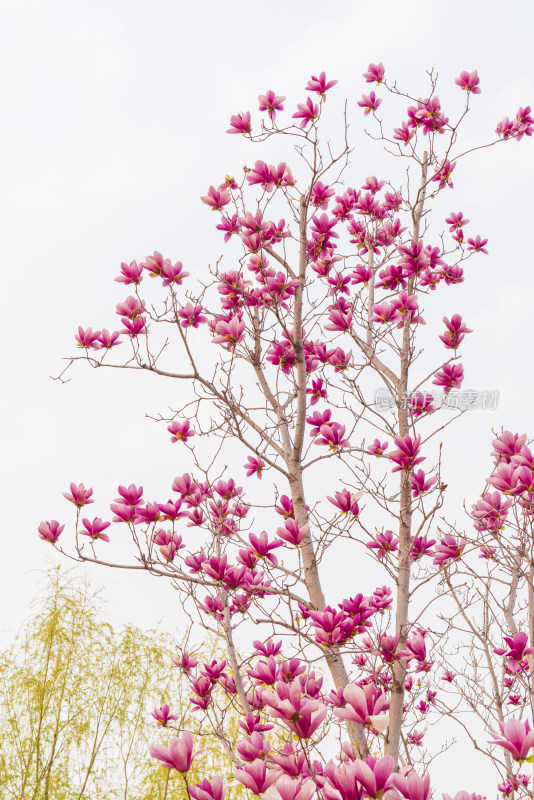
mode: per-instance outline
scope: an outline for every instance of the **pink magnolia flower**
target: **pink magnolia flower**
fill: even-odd
[[[346,426],[343,426],[335,422],[334,422],[320,426],[320,436],[316,438],[314,444],[328,446],[332,452],[336,453],[341,449],[350,447],[350,444],[348,440],[344,438],[346,429]]]
[[[470,238],[467,240],[468,246],[467,250],[475,252],[480,252],[488,254],[488,249],[484,246],[488,243],[488,239],[483,239],[478,235],[474,238]]]
[[[133,320],[141,316],[146,311],[145,302],[136,298],[138,297],[130,296],[122,303],[117,304],[116,309],[116,313],[120,316]]]
[[[167,562],[173,562],[177,552],[186,547],[182,543],[182,537],[175,533],[162,529],[158,529],[153,536],[153,542],[159,546],[160,544],[159,551]],[[179,514],[179,518],[185,515],[183,514]]]
[[[503,797],[507,797],[512,796],[515,790],[528,786],[531,777],[523,773],[518,773],[516,776],[508,775],[505,781],[500,784],[498,784],[497,789],[502,793]]]
[[[480,94],[481,90],[478,85],[480,81],[478,77],[477,70],[471,72],[465,71],[461,72],[459,77],[454,80],[455,84],[469,93],[476,94]]]
[[[270,750],[270,745],[262,736],[261,732],[254,730],[247,739],[241,740],[236,743],[236,750],[244,761],[251,763],[258,759],[265,759]],[[267,725],[267,729],[272,729],[274,726]],[[247,716],[253,717],[250,711]]]
[[[315,781],[307,777],[303,777],[302,771],[296,781],[287,774],[283,774],[277,781],[270,791],[266,793],[266,797],[276,800],[310,800],[316,792],[316,785]]]
[[[146,319],[144,316],[140,316],[133,319],[126,317],[122,317],[121,320],[125,327],[119,332],[129,335],[132,339],[143,333],[147,333],[146,324]]]
[[[264,461],[259,457],[248,456],[247,462],[244,466],[246,473],[247,477],[251,477],[256,474],[259,479],[263,478],[262,477],[262,472],[266,465]]]
[[[399,539],[395,537],[392,531],[386,530],[385,532],[376,534],[374,541],[367,542],[366,546],[371,549],[375,549],[377,552],[377,557],[380,559],[384,558],[388,553],[397,551]]]
[[[306,394],[311,397],[310,405],[314,405],[321,399],[326,399],[327,395],[327,391],[324,387],[324,383],[322,379],[312,379],[312,386],[306,389]]]
[[[392,776],[392,780],[397,791],[396,795],[399,800],[402,796],[406,800],[428,800],[430,793],[430,776],[428,772],[424,778],[420,778],[413,769],[406,775],[396,774]]]
[[[165,728],[169,721],[179,719],[179,715],[172,715],[170,712],[170,708],[168,704],[166,704],[159,708],[155,708],[151,715],[156,719],[158,725],[164,726]]]
[[[101,518],[95,518],[91,521],[85,517],[82,521],[85,530],[80,531],[81,535],[87,536],[94,540],[102,539],[104,541],[109,542],[109,536],[102,531],[106,530],[111,524],[110,522],[103,522]]]
[[[451,175],[456,165],[456,162],[450,162],[449,160],[445,160],[442,165],[438,169],[436,173],[432,179],[433,182],[439,182],[440,188],[448,186],[453,189],[453,184],[451,179]]]
[[[320,73],[318,78],[312,75],[311,80],[310,78],[307,85],[305,88],[306,91],[312,91],[323,97],[325,100],[325,93],[331,88],[339,82],[336,80],[326,81],[326,76],[324,71]]]
[[[448,394],[452,388],[460,388],[462,384],[464,376],[464,370],[462,365],[449,364],[445,364],[442,369],[435,373],[432,383],[438,386],[443,386],[446,394]]]
[[[518,474],[518,470],[514,464],[502,462],[498,465],[495,471],[487,480],[487,482],[499,491],[505,494],[515,494],[517,488],[519,475]]]
[[[234,134],[251,134],[251,116],[250,112],[245,112],[236,115],[232,115],[230,121],[231,128],[226,131],[227,133]]]
[[[417,106],[412,106],[408,108],[409,125],[414,128],[422,127],[424,136],[432,132],[444,133],[444,128],[448,121],[447,117],[443,115],[438,96],[421,100],[419,100]]]
[[[480,531],[489,531],[495,534],[504,527],[504,523],[508,514],[508,510],[513,501],[510,498],[505,500],[499,492],[487,492],[472,508],[472,515],[475,519],[474,527]]]
[[[274,692],[263,691],[262,698],[265,704],[269,707],[271,716],[280,720],[295,734],[301,738],[306,739],[310,738],[326,717],[327,709],[325,705],[304,695],[299,681],[294,680],[290,683],[278,681]]]
[[[363,493],[361,491],[355,494],[351,494],[348,489],[344,488],[339,492],[335,492],[333,497],[328,496],[327,499],[335,506],[339,509],[342,514],[350,512],[353,516],[357,516],[359,512],[358,500],[362,497]]]
[[[203,674],[190,680],[191,686],[195,696],[190,699],[191,704],[195,706],[195,710],[208,708],[211,703],[211,693],[213,685],[209,677]],[[217,618],[224,618],[222,611],[222,601],[218,594],[215,598],[208,596],[205,599],[205,606],[200,605],[206,612],[212,614]]]
[[[383,81],[385,74],[385,69],[383,64],[384,63],[380,62],[377,64],[370,63],[367,69],[367,72],[363,73],[363,77],[365,78],[366,82],[371,83],[376,82],[377,86]]]
[[[329,187],[324,185],[321,181],[317,181],[313,186],[310,197],[310,204],[323,209],[327,208],[331,197],[335,195],[335,191]]]
[[[357,285],[361,283],[368,284],[371,279],[373,272],[369,268],[361,266],[356,266],[351,275],[353,285]]]
[[[38,529],[40,538],[51,543],[55,543],[58,539],[64,529],[65,526],[60,524],[57,520],[53,520],[49,521],[44,521],[40,523]]]
[[[466,333],[472,332],[472,329],[470,329],[463,323],[461,315],[455,313],[450,320],[443,316],[443,321],[448,329],[444,334],[439,336],[440,340],[444,343],[445,347],[449,349],[457,349],[463,340]]]
[[[90,499],[94,491],[90,488],[86,490],[83,483],[78,485],[71,483],[70,486],[70,494],[64,492],[63,496],[79,508],[80,508],[87,504],[93,503],[95,500]]]
[[[409,402],[410,412],[412,416],[417,418],[423,414],[434,411],[434,403],[433,396],[429,394],[424,395],[419,391],[409,397]]]
[[[233,213],[232,217],[222,217],[220,223],[216,225],[216,229],[224,232],[224,242],[227,243],[230,239],[233,234],[237,234],[240,230],[238,220],[238,215]]]
[[[268,115],[273,122],[276,116],[276,112],[284,110],[283,102],[287,99],[285,96],[276,96],[272,90],[268,90],[265,95],[258,96],[259,106],[259,111],[267,111]]]
[[[494,449],[491,454],[495,459],[496,466],[501,462],[510,463],[511,459],[520,454],[527,440],[527,435],[523,434],[513,433],[509,431],[503,431],[501,435],[496,438],[492,443]]]
[[[143,486],[137,487],[133,484],[131,484],[127,487],[120,485],[118,488],[119,498],[116,498],[115,502],[122,504],[126,503],[127,504],[136,507],[145,503],[141,500],[143,493]]]
[[[239,765],[234,773],[236,780],[241,783],[257,795],[264,793],[280,776],[280,769],[272,769],[268,770],[265,760],[259,758],[242,767]]]
[[[426,535],[422,536],[411,537],[411,547],[410,558],[415,561],[425,555],[429,556],[434,555],[434,551],[431,549],[434,544],[436,544],[436,540],[432,539],[428,540]]]
[[[99,349],[99,339],[101,332],[98,330],[93,332],[92,328],[90,327],[86,329],[78,325],[78,332],[75,336],[75,339],[79,348],[88,349]]]
[[[123,283],[127,285],[132,284],[138,285],[141,281],[144,267],[143,264],[138,265],[135,260],[129,263],[123,262],[121,264],[121,275],[114,279],[117,282]]]
[[[427,479],[423,470],[417,470],[412,474],[410,479],[411,483],[412,495],[415,499],[424,493],[428,492],[437,481],[436,477]]]
[[[432,563],[439,566],[440,568],[450,561],[459,559],[461,556],[466,543],[465,538],[458,541],[451,534],[446,534],[436,546],[435,551],[435,555]]]
[[[527,760],[529,752],[534,746],[534,731],[531,731],[528,721],[521,722],[515,719],[509,719],[507,722],[498,722],[502,734],[491,733],[493,739],[488,741],[492,744],[496,744],[510,752],[512,758],[520,763]]]
[[[280,498],[280,505],[275,507],[276,512],[286,519],[290,518],[294,518],[294,509],[293,502],[287,495],[282,495]]]
[[[201,305],[194,305],[190,302],[187,302],[183,309],[178,310],[178,315],[181,319],[181,326],[185,328],[189,327],[198,328],[200,324],[208,322],[208,318],[202,314],[203,306]]]
[[[398,323],[401,317],[395,304],[385,301],[381,303],[373,305],[373,316],[372,321],[378,323],[382,323],[386,324],[391,322]]]
[[[372,445],[369,446],[367,452],[370,454],[375,455],[379,457],[384,454],[388,447],[388,441],[382,443],[379,439],[375,439]]]
[[[183,652],[179,658],[173,660],[173,665],[179,668],[187,674],[198,665],[198,659],[197,657],[186,652]]]
[[[213,327],[214,331],[217,335],[212,339],[212,343],[223,344],[227,349],[232,349],[245,338],[245,325],[244,321],[240,319],[238,315],[234,315],[229,321],[223,319],[216,321]]]
[[[163,280],[163,285],[167,286],[174,285],[181,285],[184,278],[188,277],[190,273],[184,271],[182,262],[177,261],[173,266],[170,262],[164,265],[162,269],[161,276]]]
[[[409,295],[406,291],[402,290],[399,294],[392,302],[392,306],[396,311],[400,318],[400,323],[396,326],[400,329],[403,325],[405,320],[407,320],[411,323],[424,323],[424,319],[417,314],[419,309],[417,297],[414,295]]]
[[[204,752],[204,749],[193,753],[193,738],[190,732],[186,730],[181,737],[173,736],[169,747],[159,744],[154,745],[150,750],[150,755],[155,758],[161,761],[162,765],[168,769],[174,769],[181,773],[186,773],[191,767],[192,762],[194,758]]]
[[[351,746],[347,743],[343,743],[343,752],[346,760],[341,765],[337,766],[332,760],[328,762],[325,771],[325,775],[327,779],[322,789],[322,794],[326,800],[360,800],[362,797],[362,788],[356,776],[356,768],[353,762],[354,757],[354,753]]]
[[[171,439],[173,443],[180,441],[187,442],[188,439],[195,435],[195,431],[191,427],[189,420],[186,420],[181,423],[176,421],[172,422],[166,429],[172,434]]]
[[[275,183],[271,170],[267,164],[261,160],[257,160],[254,167],[247,174],[247,182],[251,185],[260,185],[269,193],[274,189]]]
[[[503,637],[509,649],[503,648],[494,648],[494,652],[499,655],[506,655],[507,659],[506,665],[507,669],[513,673],[519,673],[522,669],[521,663],[525,656],[534,653],[534,648],[527,646],[528,642],[528,635],[524,632],[518,632],[512,637]]]
[[[308,97],[305,103],[301,104],[298,104],[297,109],[298,108],[297,112],[292,115],[292,118],[297,119],[301,119],[300,128],[305,129],[307,125],[318,117],[319,111],[319,107]]]
[[[121,343],[121,340],[119,339],[120,333],[119,331],[115,331],[110,334],[109,330],[104,328],[100,332],[98,338],[98,344],[94,347],[100,349],[105,349],[109,350],[114,346]]]
[[[401,650],[396,653],[397,657],[404,659],[408,662],[415,659],[418,663],[417,672],[427,672],[431,669],[433,662],[428,660],[427,655],[424,637],[424,632],[418,632],[406,641],[406,650]]]
[[[406,122],[403,121],[400,127],[394,129],[393,138],[401,142],[406,146],[414,134],[413,128],[409,127]]]
[[[456,231],[461,228],[465,225],[469,223],[469,220],[463,218],[463,213],[461,212],[455,213],[451,212],[450,216],[444,221],[449,225],[449,231],[452,232]]]
[[[408,734],[407,741],[409,743],[419,747],[421,746],[424,737],[424,733],[414,730]]]
[[[269,723],[262,723],[260,714],[254,715],[250,712],[245,715],[245,717],[239,720],[239,726],[248,734],[252,737],[255,732],[261,733],[273,730],[274,726]],[[255,647],[257,643],[261,646],[263,655],[275,655],[274,650],[278,653],[281,648],[281,642],[276,644],[269,638],[265,643],[261,642],[253,642]],[[265,743],[268,749],[270,749],[268,743]],[[273,651],[268,653],[267,654],[266,650]],[[259,651],[254,654],[257,655]]]
[[[146,258],[145,262],[142,262],[142,266],[148,271],[151,277],[158,277],[162,275],[163,270],[166,266],[171,264],[170,259],[164,259],[163,255],[158,251],[154,251],[154,253]]]
[[[359,629],[359,621],[347,615],[343,609],[339,611],[327,605],[324,611],[318,611],[303,609],[305,612],[305,618],[308,619],[315,629],[315,638],[317,642],[325,646],[333,646],[350,640]],[[306,689],[309,695],[309,690]]]
[[[413,467],[422,462],[425,458],[418,455],[421,441],[421,437],[417,435],[416,439],[412,439],[408,433],[405,437],[396,436],[393,442],[397,445],[398,449],[390,453],[389,457],[397,466],[393,468],[393,472],[402,470],[411,471]]]
[[[276,532],[276,535],[285,541],[295,546],[299,546],[309,531],[309,525],[299,528],[297,521],[290,518],[285,520],[284,527],[279,527]]]
[[[318,435],[320,431],[321,426],[325,424],[329,424],[331,417],[332,413],[330,409],[326,409],[322,412],[314,411],[312,415],[306,418],[307,423],[313,426],[310,431],[310,436],[314,437]]]
[[[231,202],[231,194],[225,189],[221,190],[217,189],[213,186],[210,186],[207,195],[203,196],[200,198],[202,202],[211,207],[212,210],[221,210],[226,205]]]
[[[387,712],[388,706],[385,695],[372,684],[366,684],[362,687],[354,684],[350,684],[343,688],[343,698],[346,705],[341,708],[334,708],[334,713],[339,719],[357,722],[366,727],[373,727],[377,730],[384,730],[387,725]]]
[[[385,184],[385,181],[376,179],[376,176],[368,176],[362,186],[362,191],[369,191],[373,195],[375,194],[383,188]],[[392,195],[389,196],[392,197]]]
[[[364,110],[364,115],[369,115],[371,111],[375,112],[381,104],[382,100],[376,97],[375,91],[371,91],[368,95],[362,94],[362,99],[356,104]]]
[[[522,139],[524,135],[532,136],[534,129],[534,119],[531,115],[531,106],[520,107],[512,124],[512,136],[518,141]]]
[[[379,759],[371,755],[366,758],[366,761],[358,760],[355,761],[355,772],[357,779],[362,785],[369,798],[381,798],[384,793],[394,785],[392,779],[393,771],[395,767],[395,762],[392,756],[387,755]]]
[[[278,562],[275,556],[270,553],[271,550],[281,547],[283,543],[279,540],[268,541],[268,534],[264,531],[258,536],[252,533],[249,533],[249,540],[251,545],[254,550],[254,553],[257,558],[267,558],[270,562],[276,566]]]
[[[350,310],[344,313],[335,307],[331,307],[329,314],[329,319],[331,323],[323,326],[327,330],[345,332],[350,330],[352,326],[352,311]]]

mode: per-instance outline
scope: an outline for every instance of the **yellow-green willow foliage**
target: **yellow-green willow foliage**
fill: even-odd
[[[161,632],[144,631],[132,626],[115,628],[104,619],[98,594],[76,575],[53,570],[47,574],[46,586],[34,602],[33,614],[10,648],[0,653],[0,800],[172,800],[185,796],[180,774],[167,770],[149,756],[150,746],[156,742],[168,743],[174,732],[169,728],[161,729],[150,715],[153,708],[169,702],[172,713],[181,716],[173,725],[182,730],[189,728],[195,736],[195,749],[205,748],[205,753],[195,760],[188,780],[195,782],[216,772],[231,779],[231,760],[216,737],[195,735],[197,724],[189,703],[190,688],[172,664],[177,642]],[[238,716],[229,704],[225,722],[225,736],[232,745],[239,737]],[[232,800],[247,796],[243,787],[237,785],[226,794]],[[198,660],[214,657],[216,649],[208,644]]]

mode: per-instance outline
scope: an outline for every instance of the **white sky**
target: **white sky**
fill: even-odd
[[[387,71],[415,94],[425,93],[424,69],[435,66],[442,77],[441,101],[458,93],[452,82],[462,69],[479,71],[483,93],[475,99],[467,136],[480,141],[491,135],[498,120],[534,100],[532,57],[526,38],[534,23],[531,3],[400,2],[270,2],[260,6],[249,2],[153,2],[20,0],[2,4],[0,47],[2,121],[0,157],[3,188],[0,213],[4,270],[4,325],[2,413],[2,561],[0,567],[0,628],[4,637],[19,626],[51,549],[37,539],[37,524],[46,517],[69,521],[70,508],[61,495],[71,480],[93,486],[103,516],[118,483],[143,482],[147,495],[161,499],[175,474],[182,474],[178,451],[144,414],[177,405],[176,388],[168,380],[75,368],[66,387],[50,380],[73,349],[75,326],[114,327],[114,305],[129,293],[113,282],[122,261],[141,260],[156,248],[199,274],[223,252],[222,239],[199,195],[262,154],[260,148],[225,133],[231,113],[256,108],[256,96],[269,88],[288,96],[286,109],[305,99],[307,77],[322,70],[340,82],[335,91],[355,103],[367,88],[361,75],[370,61],[384,61]],[[477,154],[463,172],[449,210],[462,210],[472,221],[471,231],[489,237],[490,255],[470,263],[466,282],[456,289],[449,313],[459,311],[474,332],[465,342],[466,387],[501,389],[499,411],[466,414],[447,440],[445,467],[460,521],[462,499],[472,502],[488,472],[491,426],[532,433],[532,256],[529,239],[532,222],[532,141],[522,141]],[[175,596],[153,579],[93,570],[92,579],[107,584],[113,620],[151,625],[161,618],[167,627],[177,623]],[[355,186],[369,174],[382,175],[380,150],[371,162],[365,148],[363,161],[356,150],[347,180]]]

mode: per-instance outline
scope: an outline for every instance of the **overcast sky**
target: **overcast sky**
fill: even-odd
[[[37,539],[37,524],[46,517],[69,522],[71,509],[61,495],[71,480],[91,485],[102,500],[102,517],[118,483],[143,482],[147,495],[161,497],[180,470],[179,456],[160,428],[143,416],[177,404],[174,385],[150,377],[75,368],[67,386],[51,380],[73,349],[76,326],[113,327],[114,307],[127,293],[113,281],[122,261],[141,260],[156,248],[197,274],[222,253],[223,244],[199,195],[262,154],[239,137],[226,136],[230,113],[256,108],[256,97],[270,88],[288,97],[288,107],[304,101],[307,78],[323,69],[340,83],[335,91],[354,105],[366,86],[361,76],[370,61],[384,61],[387,71],[417,95],[425,92],[425,69],[435,66],[444,86],[437,91],[443,102],[459,93],[452,80],[463,70],[478,69],[482,88],[466,131],[467,141],[487,140],[500,119],[534,100],[532,54],[526,38],[534,23],[531,3],[402,2],[387,0],[378,3],[271,0],[267,3],[110,0],[21,0],[1,3],[0,60],[2,71],[1,224],[4,271],[4,325],[2,413],[2,558],[0,574],[0,643],[22,622],[41,570],[52,561],[51,549]],[[469,281],[458,288],[450,313],[461,312],[474,332],[465,347],[466,386],[501,390],[498,410],[468,413],[449,436],[445,464],[459,519],[464,498],[471,503],[488,471],[492,426],[533,433],[532,316],[534,282],[531,246],[533,154],[530,140],[477,153],[461,173],[453,205],[474,221],[473,231],[488,237],[490,254],[469,268]],[[175,596],[154,579],[92,570],[92,580],[106,584],[114,621],[176,625]],[[370,173],[382,178],[382,155],[356,150],[348,181],[357,186]]]

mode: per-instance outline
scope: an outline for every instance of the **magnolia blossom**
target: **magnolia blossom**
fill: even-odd
[[[180,441],[187,442],[187,440],[195,435],[195,431],[191,427],[189,420],[185,420],[184,422],[173,421],[167,428],[168,432],[172,434],[171,439],[173,443]]]
[[[151,715],[156,719],[158,725],[165,727],[169,721],[179,719],[179,715],[172,715],[170,712],[170,708],[168,704],[166,704],[159,708],[155,708]]]
[[[268,90],[265,95],[258,96],[259,108],[260,111],[267,111],[270,118],[274,123],[276,112],[284,110],[283,102],[286,100],[286,96],[277,96],[272,90]]]
[[[491,733],[493,738],[488,741],[492,744],[496,744],[510,752],[513,759],[521,763],[527,759],[530,751],[534,746],[534,731],[531,731],[528,721],[521,722],[515,719],[510,719],[505,722],[499,722],[501,734]]]
[[[227,133],[234,134],[251,134],[251,115],[249,111],[231,116],[230,125],[231,123],[231,128],[227,130]]]
[[[309,80],[307,86],[305,87],[306,91],[312,91],[320,95],[325,99],[325,93],[331,88],[339,82],[336,80],[327,81],[325,72],[324,71],[320,73],[319,77],[313,76]]]
[[[280,681],[276,684],[275,692],[263,691],[262,700],[269,708],[271,716],[280,719],[293,733],[304,739],[310,738],[326,717],[327,709],[324,705],[303,695],[300,682],[294,681],[288,684]]]
[[[459,77],[455,79],[455,84],[468,93],[476,94],[480,94],[481,90],[478,85],[480,81],[478,77],[477,70],[475,70],[470,73],[467,71],[462,71]]]
[[[306,102],[297,106],[298,110],[291,116],[295,119],[301,119],[300,128],[305,129],[309,123],[317,119],[319,112],[319,106],[313,103],[313,101],[308,96]]]
[[[150,750],[150,755],[160,761],[162,765],[168,769],[174,769],[182,773],[186,773],[191,767],[192,762],[194,758],[204,752],[204,749],[193,753],[193,738],[190,732],[186,730],[180,738],[175,736],[171,740],[169,747],[158,744],[154,745]]]
[[[266,464],[260,457],[248,456],[247,462],[244,466],[246,473],[247,477],[251,477],[252,475],[256,475],[260,480],[262,477],[262,473],[265,468]]]
[[[65,526],[60,524],[57,520],[53,520],[49,521],[44,521],[40,523],[38,529],[40,538],[51,543],[55,543],[58,539],[64,529]]]
[[[364,109],[364,114],[367,115],[377,110],[381,103],[381,99],[377,98],[375,92],[371,91],[368,95],[362,94],[362,98],[361,101],[358,101],[357,105]]]
[[[370,63],[367,70],[363,75],[367,83],[371,83],[375,82],[378,86],[383,80],[385,75],[385,70],[384,65],[381,61],[379,64]]]
[[[90,488],[86,490],[83,483],[78,485],[71,483],[70,486],[70,493],[63,493],[63,496],[79,508],[82,508],[83,506],[94,502],[94,500],[90,499],[94,491]]]
[[[111,524],[110,522],[105,522],[100,518],[96,517],[91,521],[85,517],[82,521],[84,528],[85,529],[80,531],[81,535],[87,536],[93,540],[100,539],[109,543],[109,536],[102,531],[106,530]]]
[[[445,394],[449,393],[452,388],[460,388],[462,384],[464,376],[464,370],[462,364],[445,364],[442,369],[436,372],[434,376],[433,384],[439,386],[443,386],[445,390]]]
[[[233,349],[236,345],[244,339],[245,323],[236,314],[229,320],[219,320],[214,323],[214,331],[217,335],[212,339],[212,343],[224,345],[228,349]]]

